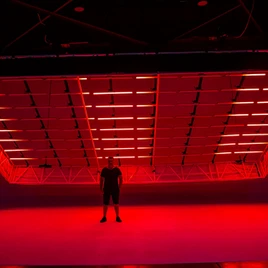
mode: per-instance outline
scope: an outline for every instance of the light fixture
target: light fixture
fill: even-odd
[[[234,154],[239,154],[243,153],[248,154],[263,153],[263,151],[262,151],[236,151],[238,152],[234,152]]]
[[[208,3],[208,1],[202,0],[203,1],[199,1],[198,4],[199,7],[203,7],[207,5]]]
[[[125,92],[94,92],[93,95],[122,95],[129,94],[133,94],[133,92],[127,91]]]
[[[84,7],[80,6],[78,6],[74,8],[75,12],[78,12],[79,13],[84,11]]]

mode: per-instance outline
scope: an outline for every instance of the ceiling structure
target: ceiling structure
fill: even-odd
[[[232,0],[208,1],[207,5],[200,6],[198,2],[207,2],[196,0],[166,1],[160,0],[146,1],[146,5],[141,1],[99,1],[95,2],[82,0],[60,0],[56,1],[38,0],[11,0],[7,1],[1,1],[0,6],[2,13],[0,18],[1,30],[0,50],[2,55],[35,54],[91,53],[150,51],[173,51],[198,50],[265,49],[267,45],[267,27],[264,1],[250,0]]]
[[[61,0],[57,1],[37,0],[10,0],[0,2],[1,14],[0,19],[1,30],[0,54],[0,173],[11,183],[97,183],[100,170],[107,162],[107,157],[112,155],[122,169],[126,182],[143,182],[261,178],[267,176],[268,113],[267,106],[268,102],[267,27],[264,1],[250,0],[201,1],[196,0],[166,1],[146,1],[146,7],[142,1],[109,1]]]
[[[5,153],[14,166],[21,168],[66,168],[75,167],[80,168],[87,167],[99,170],[106,165],[108,156],[114,156],[118,165],[122,167],[150,167],[151,172],[158,167],[169,165],[175,166],[226,163],[251,165],[259,162],[266,149],[268,142],[268,109],[268,75],[264,73],[231,73],[183,74],[165,74],[138,76],[133,75],[99,76],[55,78],[2,79],[0,85],[1,90],[0,105],[1,109],[0,142]]]

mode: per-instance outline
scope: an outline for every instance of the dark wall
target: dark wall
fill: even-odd
[[[176,204],[233,203],[264,203],[268,202],[268,180],[264,179],[224,182],[206,182],[194,183],[158,184],[130,185],[123,185],[121,193],[121,205],[165,205]],[[63,206],[86,206],[101,205],[102,195],[97,185],[38,185],[34,186],[18,185],[9,185],[0,179],[0,191],[1,195],[0,200],[0,208],[30,207]]]

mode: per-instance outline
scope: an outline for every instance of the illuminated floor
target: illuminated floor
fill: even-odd
[[[89,265],[155,264],[172,263],[256,261],[268,260],[268,205],[176,205],[172,206],[158,206],[122,207],[121,212],[123,223],[115,223],[113,209],[109,210],[109,222],[100,225],[101,207],[51,208],[0,210],[0,235],[1,239],[0,248],[0,265],[36,265],[61,264],[78,265],[82,264]]]

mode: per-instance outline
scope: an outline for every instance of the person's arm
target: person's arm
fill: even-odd
[[[101,176],[100,179],[100,190],[103,191],[104,181],[105,178]]]
[[[118,180],[119,178],[119,187],[120,189],[123,183],[123,179],[122,175],[119,175]]]

